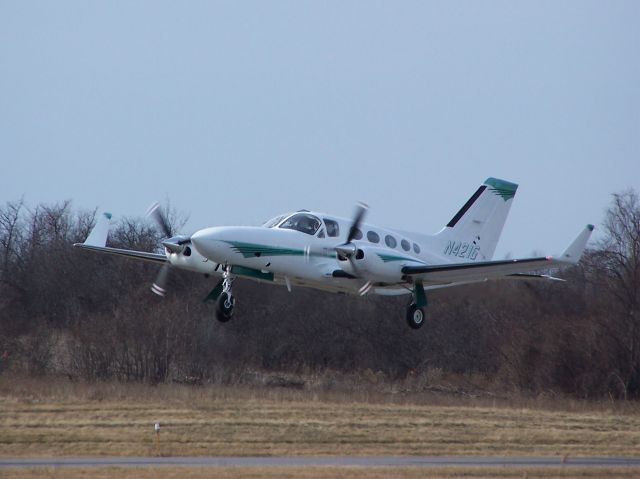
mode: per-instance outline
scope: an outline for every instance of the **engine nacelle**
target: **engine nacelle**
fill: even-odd
[[[379,282],[392,283],[400,282],[403,275],[401,269],[408,264],[415,264],[415,261],[409,256],[397,251],[391,250],[387,248],[375,247],[368,245],[357,245],[356,254],[352,256],[351,261],[338,257],[341,268],[346,272],[354,276],[368,280]]]

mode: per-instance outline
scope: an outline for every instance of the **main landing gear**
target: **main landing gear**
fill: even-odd
[[[424,323],[425,316],[423,308],[418,307],[415,303],[412,303],[407,307],[406,318],[409,325],[412,329],[417,329],[421,328]]]
[[[406,319],[409,326],[413,329],[418,329],[422,327],[425,321],[425,314],[423,308],[427,306],[427,300],[424,288],[421,282],[416,282],[411,303],[407,306]]]
[[[232,293],[232,285],[234,278],[230,273],[230,267],[225,267],[223,271],[222,290],[216,302],[216,318],[221,322],[228,322],[232,317],[235,303],[235,299]]]

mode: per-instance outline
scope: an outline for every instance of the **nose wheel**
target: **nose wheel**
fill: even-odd
[[[232,284],[234,279],[230,273],[230,268],[226,267],[223,271],[222,293],[220,295],[217,300],[216,307],[216,317],[221,322],[228,322],[232,317],[235,303],[235,299],[232,293]]]

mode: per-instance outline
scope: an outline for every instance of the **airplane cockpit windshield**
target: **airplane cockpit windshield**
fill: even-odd
[[[269,220],[265,222],[262,226],[268,228],[272,228],[278,225],[286,216],[287,215],[280,215],[276,217]]]
[[[293,215],[283,222],[279,227],[283,229],[290,229],[302,232],[311,235],[315,235],[321,224],[319,218],[307,213],[298,213]]]

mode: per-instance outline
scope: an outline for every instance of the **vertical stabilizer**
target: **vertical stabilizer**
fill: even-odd
[[[494,252],[516,192],[518,185],[510,182],[494,178],[488,178],[450,221],[445,228],[435,236],[441,240],[444,255],[459,261],[487,261],[492,259]]]

